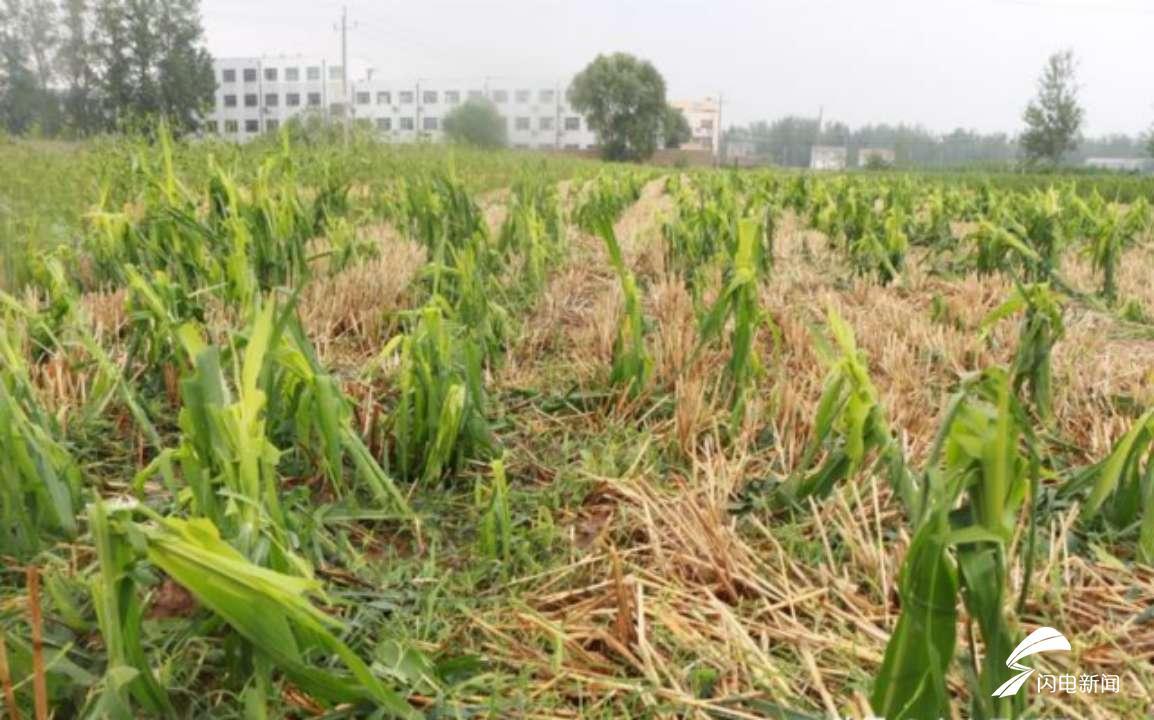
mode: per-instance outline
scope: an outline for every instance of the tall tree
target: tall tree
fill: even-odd
[[[29,7],[19,0],[3,0],[0,4],[0,121],[8,132],[19,134],[27,132],[39,123],[45,100],[43,91],[34,66],[34,59],[28,36],[29,24]]]
[[[22,28],[29,50],[29,54],[39,87],[44,92],[48,91],[54,75],[53,56],[59,40],[57,16],[57,9],[53,0],[26,0]]]
[[[160,116],[166,118],[175,132],[188,132],[197,127],[216,90],[211,57],[204,47],[198,0],[98,0],[94,13],[94,36],[91,49],[99,69],[98,82],[105,128],[112,129],[152,120]]]
[[[1084,112],[1078,101],[1078,87],[1075,81],[1076,62],[1072,50],[1065,50],[1054,54],[1050,57],[1038,82],[1038,95],[1026,108],[1023,118],[1028,127],[1021,136],[1020,142],[1029,162],[1047,161],[1053,164],[1059,164],[1065,154],[1077,148]]]
[[[93,94],[96,82],[95,64],[96,60],[89,29],[90,21],[87,0],[64,0],[62,8],[62,33],[56,57],[57,72],[66,85],[63,107],[66,125],[75,133],[83,135],[96,130],[98,121]]]
[[[665,83],[661,75],[651,63],[625,53],[615,53],[611,55],[600,55],[575,77],[568,91],[568,99],[571,106],[585,115],[588,125],[596,132],[603,157],[612,160],[636,160],[648,158],[653,154],[666,110]]]
[[[157,25],[158,35],[162,38],[158,68],[161,110],[177,133],[191,131],[198,127],[204,114],[211,105],[216,87],[216,80],[211,56],[205,47],[198,0],[160,0],[161,9]]]
[[[665,147],[669,149],[675,149],[692,139],[692,130],[689,123],[682,110],[671,106],[667,106],[662,121],[662,135]]]
[[[128,49],[130,43],[125,5],[121,0],[98,0],[94,10],[94,22],[93,37],[90,49],[95,60],[100,104],[100,127],[105,130],[115,130],[130,119],[133,97],[130,75],[131,71]]]

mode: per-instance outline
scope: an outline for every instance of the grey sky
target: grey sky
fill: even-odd
[[[961,126],[986,131],[1018,132],[1021,114],[1048,53],[1071,46],[1077,55],[1088,134],[1145,131],[1154,119],[1154,73],[1151,69],[1154,32],[1154,0],[661,0],[491,0],[484,2],[349,0],[350,59],[375,66],[387,77],[568,77],[600,52],[627,51],[652,60],[665,77],[671,99],[725,94],[724,125],[790,114],[814,114],[824,105],[825,117],[857,125],[869,122],[915,122],[941,132]],[[339,0],[201,0],[209,48],[215,55],[316,54],[339,60]]]

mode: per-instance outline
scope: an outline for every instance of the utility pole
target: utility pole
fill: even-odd
[[[341,28],[341,51],[342,73],[342,90],[344,117],[343,138],[346,147],[349,140],[349,126],[351,110],[351,106],[348,82],[347,11],[347,7],[342,5]]]
[[[713,147],[714,165],[719,166],[723,164],[722,151],[721,144],[723,139],[722,120],[723,98],[723,93],[719,92],[718,96],[716,126],[714,130]]]

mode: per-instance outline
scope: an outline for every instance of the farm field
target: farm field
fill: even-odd
[[[1140,717],[1154,713],[1154,283],[1151,181],[1117,176],[856,173],[836,175],[619,166],[553,156],[292,138],[235,146],[159,141],[0,145],[0,680],[0,704],[11,717],[360,717],[501,718]],[[992,696],[1018,673],[1005,660],[1026,636],[1043,625],[1061,630],[1072,649],[1029,657],[1037,675],[1113,677],[1116,689],[1081,693],[1039,693],[1033,676],[1014,697]]]

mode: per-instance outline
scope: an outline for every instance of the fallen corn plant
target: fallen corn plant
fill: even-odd
[[[1018,285],[1011,297],[988,314],[982,324],[983,337],[987,336],[994,325],[1001,320],[1023,312],[1011,373],[1014,392],[1022,395],[1027,388],[1031,405],[1040,420],[1049,423],[1053,414],[1051,358],[1053,347],[1064,336],[1063,307],[1060,298],[1051,291],[1047,283]]]
[[[971,718],[1016,718],[1024,710],[1024,696],[995,697],[995,692],[1011,680],[1014,672],[1004,664],[1019,636],[1010,609],[1011,547],[1017,548],[1024,566],[1018,604],[1019,610],[1028,592],[1034,548],[1034,500],[1038,489],[1040,465],[1027,415],[1014,396],[1008,373],[998,368],[968,380],[951,402],[928,459],[923,481],[923,502],[915,518],[913,539],[904,561],[901,579],[902,611],[891,638],[870,700],[875,713],[892,720],[950,716],[950,693],[945,679],[954,656],[959,601],[964,605],[973,636],[981,638],[985,653],[981,662],[972,657]],[[1028,503],[1025,514],[1030,524],[1025,542],[1013,543],[1024,503]]]
[[[645,341],[645,322],[642,311],[640,292],[633,274],[625,264],[621,248],[617,240],[612,220],[604,213],[596,224],[597,231],[606,245],[611,264],[618,276],[624,301],[624,306],[613,347],[613,357],[610,381],[614,386],[622,387],[628,395],[637,396],[646,388],[652,373],[653,361],[646,348]]]
[[[435,296],[425,307],[414,312],[410,331],[395,338],[385,347],[380,356],[383,361],[399,353],[400,363],[397,373],[398,399],[391,416],[392,445],[398,471],[405,480],[439,481],[445,472],[456,469],[467,459],[480,458],[492,451],[493,441],[485,416],[485,394],[482,382],[481,349],[470,337],[465,328],[448,318],[444,301]]]
[[[902,501],[907,513],[912,516],[917,512],[919,498],[901,448],[888,425],[885,411],[870,377],[868,365],[858,348],[852,329],[831,306],[827,312],[827,325],[834,344],[832,348],[819,338],[818,351],[829,368],[814,420],[812,436],[797,467],[777,491],[784,502],[796,505],[811,497],[820,498],[827,496],[835,486],[865,469],[869,457],[876,456],[876,465],[883,467],[891,487]],[[824,452],[824,460],[816,464]]]
[[[102,633],[109,648],[104,692],[95,708],[102,717],[135,718],[137,707],[151,713],[171,714],[172,702],[154,677],[140,640],[142,609],[139,598],[143,589],[133,568],[147,561],[192,594],[199,604],[231,629],[248,647],[247,674],[267,688],[273,668],[278,670],[314,700],[333,705],[345,703],[377,708],[393,718],[419,717],[401,696],[375,676],[366,662],[338,637],[343,623],[319,610],[310,598],[326,601],[321,584],[311,577],[280,573],[255,564],[222,539],[215,525],[206,518],[187,520],[164,518],[137,504],[108,513],[99,500],[89,513],[101,571],[92,586]],[[267,700],[258,696],[249,700],[262,707]],[[143,514],[144,522],[133,519],[133,514]],[[345,668],[344,673],[333,667],[334,661]]]
[[[32,554],[40,547],[42,539],[52,535],[64,539],[74,538],[77,533],[76,512],[82,487],[81,470],[62,440],[58,423],[39,401],[27,368],[10,335],[19,320],[0,316],[0,529],[0,554],[21,557]]]
[[[1083,504],[1081,515],[1084,522],[1100,519],[1114,529],[1125,530],[1138,526],[1137,554],[1140,561],[1154,566],[1154,408],[1145,412],[1116,444],[1105,459],[1077,473],[1063,490],[1063,495],[1089,490]]]
[[[727,271],[728,282],[715,302],[702,319],[699,332],[698,351],[720,338],[727,324],[732,323],[730,338],[730,356],[727,365],[727,375],[730,379],[730,404],[735,424],[744,416],[748,394],[763,367],[755,344],[758,329],[764,325],[767,319],[760,309],[758,295],[761,263],[760,258],[764,248],[760,241],[762,230],[760,223],[754,218],[742,218],[736,223],[736,233]]]

